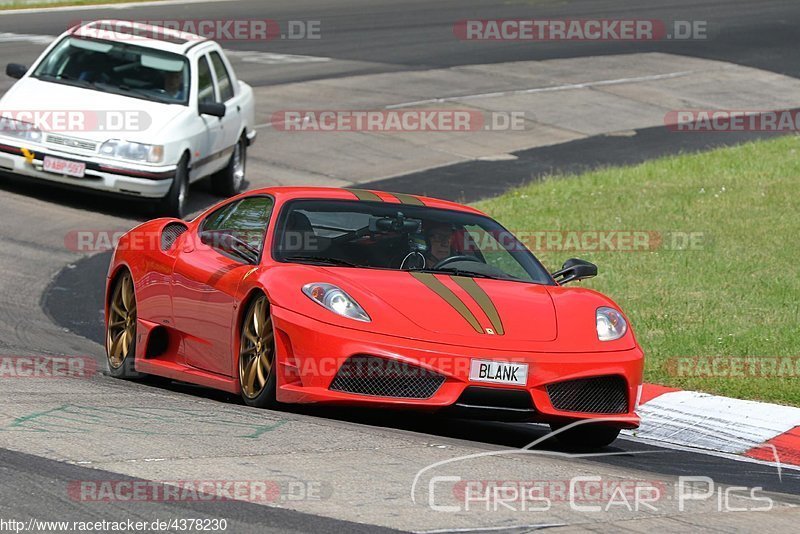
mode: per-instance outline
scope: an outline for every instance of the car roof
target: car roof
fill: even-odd
[[[472,207],[450,201],[425,196],[388,192],[377,190],[354,188],[316,187],[270,187],[248,191],[241,196],[268,194],[274,196],[279,203],[297,199],[313,199],[354,200],[413,205],[422,205],[433,208],[454,210],[484,215],[484,213]]]
[[[153,49],[185,55],[188,50],[199,43],[214,43],[209,39],[189,32],[128,20],[105,19],[92,21],[84,21],[72,27],[67,33],[78,37],[93,38],[117,42],[122,42]]]

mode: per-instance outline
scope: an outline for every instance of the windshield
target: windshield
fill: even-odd
[[[411,205],[373,202],[326,200],[297,200],[289,203],[282,211],[274,248],[274,256],[277,261],[334,265],[353,267],[434,272],[547,284],[553,284],[552,278],[534,256],[509,232],[493,220],[476,214]]]
[[[33,73],[33,77],[47,81],[72,85],[143,99],[166,103],[187,105],[189,92],[189,72],[188,61],[181,55],[128,44],[108,41],[73,37],[66,37],[46,56]]]

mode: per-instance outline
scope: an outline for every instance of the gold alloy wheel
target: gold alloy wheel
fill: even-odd
[[[109,307],[109,311],[106,342],[107,353],[109,364],[113,369],[119,369],[123,364],[134,346],[137,325],[136,320],[136,304],[133,283],[129,273],[124,273],[115,285]]]
[[[274,358],[274,335],[271,318],[267,309],[267,300],[265,296],[261,296],[251,304],[243,322],[240,346],[239,363],[239,376],[243,395],[249,399],[256,399],[263,391],[271,374]]]

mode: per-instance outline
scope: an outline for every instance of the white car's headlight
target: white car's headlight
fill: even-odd
[[[42,138],[42,131],[31,124],[26,122],[8,118],[0,117],[0,134],[26,141],[35,142],[41,142]]]
[[[371,319],[361,306],[345,292],[335,285],[324,283],[311,283],[303,286],[302,290],[304,294],[325,308],[341,316],[364,322],[371,322]]]
[[[596,312],[596,329],[599,340],[604,341],[612,341],[620,338],[627,332],[627,325],[625,320],[621,313],[615,309],[608,307],[599,307]]]
[[[164,147],[161,145],[152,145],[113,139],[103,143],[100,148],[101,155],[109,157],[114,157],[131,161],[154,163],[159,163],[163,160],[164,154]]]

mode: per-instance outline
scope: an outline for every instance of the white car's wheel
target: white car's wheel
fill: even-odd
[[[186,214],[186,208],[188,203],[189,191],[188,168],[188,157],[185,155],[178,164],[174,181],[167,195],[160,200],[157,206],[157,210],[161,215],[179,218],[183,218]]]
[[[212,176],[211,181],[212,190],[215,194],[226,197],[236,195],[240,190],[243,183],[246,169],[247,145],[243,136],[234,147],[234,151],[228,164],[225,169]]]

